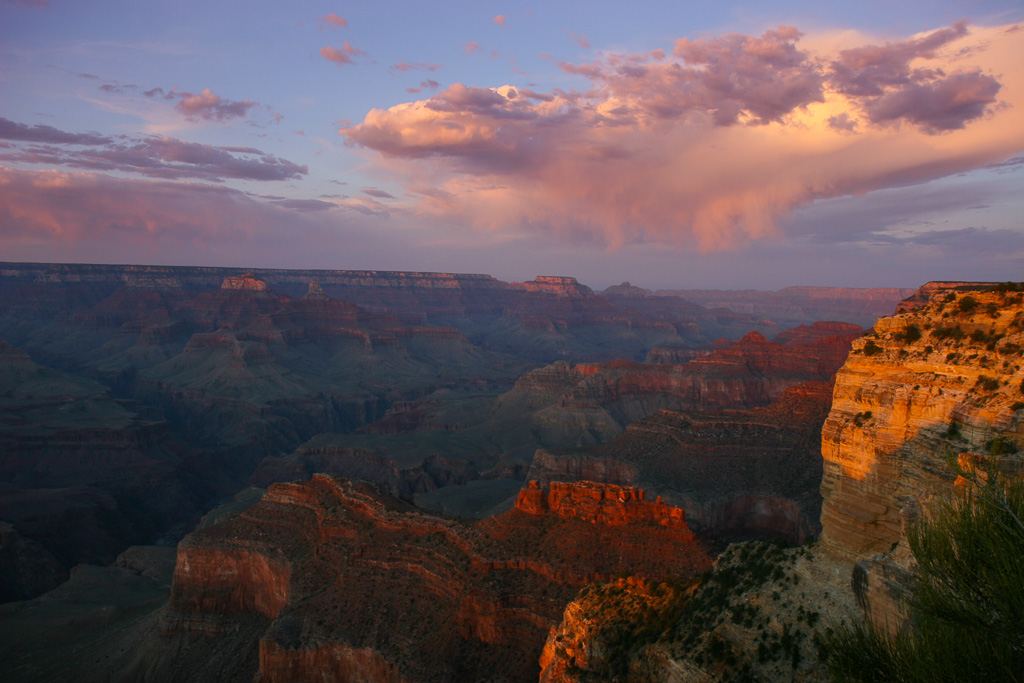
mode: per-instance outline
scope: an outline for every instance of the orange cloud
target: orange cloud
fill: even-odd
[[[366,148],[391,174],[403,174],[422,214],[500,232],[542,231],[567,240],[583,239],[616,247],[641,241],[693,245],[705,251],[729,249],[778,234],[777,221],[795,208],[818,200],[926,181],[996,162],[1024,148],[1024,78],[1016,65],[1024,62],[1024,45],[1005,28],[955,26],[882,46],[864,43],[854,48],[816,36],[812,49],[800,49],[801,32],[782,26],[758,36],[734,35],[677,41],[673,53],[608,54],[594,64],[560,64],[561,68],[590,82],[585,91],[539,93],[510,86],[487,88],[456,84],[427,99],[369,112],[362,123],[341,129],[349,144]]]
[[[506,19],[505,15],[497,15],[492,19],[493,23],[503,26],[507,25],[506,24]]]

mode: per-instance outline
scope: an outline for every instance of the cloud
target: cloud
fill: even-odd
[[[187,93],[183,92],[178,94],[180,98],[176,105],[177,109],[191,119],[215,120],[222,121],[229,118],[244,117],[249,110],[258,104],[249,100],[241,101],[232,101],[223,99],[207,88],[198,94]]]
[[[169,137],[122,138],[114,139],[85,134],[71,134],[46,126],[26,126],[0,118],[0,137],[37,144],[9,148],[0,153],[0,161],[22,164],[39,164],[96,170],[135,173],[149,177],[170,179],[193,178],[219,182],[228,179],[267,181],[302,178],[308,172],[307,168],[250,147],[219,147],[206,144],[188,142]]]
[[[207,88],[198,94],[172,87],[169,91],[159,86],[140,92],[144,96],[151,99],[176,100],[175,109],[191,121],[201,120],[222,122],[245,117],[261,105],[257,102],[249,100],[236,101],[223,98]],[[123,94],[131,90],[137,90],[138,86],[133,85],[121,86],[114,84],[105,84],[99,88],[110,93]],[[271,118],[276,122],[280,121],[280,115],[271,112]]]
[[[470,41],[465,43],[464,50],[466,54],[478,53],[482,49],[479,43],[475,41]]]
[[[346,267],[360,267],[359,258],[372,262],[395,250],[386,237],[353,219],[360,214],[338,209],[330,202],[297,199],[266,202],[229,188],[204,184],[118,178],[99,173],[48,171],[21,171],[0,166],[0,252],[9,259],[81,262],[145,263],[296,267],[343,267],[349,253],[356,255]]]
[[[336,204],[329,202],[313,199],[283,199],[272,201],[274,205],[302,212],[313,212],[329,210],[338,208]]]
[[[369,196],[378,198],[395,199],[394,195],[380,189],[372,187],[364,187],[361,191],[365,194]]]
[[[112,138],[91,134],[68,133],[47,125],[38,124],[33,126],[18,123],[0,116],[0,139],[19,141],[58,144],[91,145],[98,145],[112,143]]]
[[[323,47],[319,50],[319,54],[325,59],[333,62],[339,65],[354,64],[353,56],[366,55],[364,51],[351,45],[348,41],[345,41],[340,49],[330,46]]]
[[[507,25],[506,24],[506,19],[505,15],[497,15],[492,19],[493,23],[503,26]]]
[[[570,36],[571,40],[583,48],[590,48],[591,44],[588,38],[585,34],[578,34],[571,31]]]
[[[871,45],[841,51],[838,59],[831,63],[830,81],[839,93],[861,99],[867,117],[874,123],[888,123],[903,120],[919,125],[922,129],[933,133],[963,128],[967,123],[980,117],[994,104],[1001,85],[997,79],[978,70],[948,74],[943,69],[928,63],[935,59],[937,50],[968,35],[967,20],[961,20],[951,26],[918,38],[882,45]],[[981,46],[971,46],[965,49],[967,54]]]
[[[426,70],[432,72],[434,72],[443,65],[439,63],[436,64],[423,62],[417,63],[398,62],[389,68],[393,70],[403,72],[415,70]]]
[[[815,36],[804,49],[799,29],[781,26],[757,36],[735,34],[678,40],[670,54],[658,48],[641,54],[603,53],[599,61],[581,64],[559,63],[561,70],[585,80],[586,89],[540,93],[511,86],[488,88],[456,83],[429,98],[370,111],[360,123],[340,129],[348,144],[366,149],[390,175],[406,178],[406,189],[418,198],[414,209],[440,225],[458,223],[506,235],[544,233],[555,239],[620,247],[631,243],[654,242],[696,247],[704,251],[739,248],[755,240],[782,237],[778,220],[799,207],[827,198],[925,182],[1000,161],[1024,149],[1024,79],[1016,65],[1024,61],[1024,46],[1003,28],[957,25],[879,47],[865,39],[851,49],[849,36]]]
[[[334,13],[329,13],[317,20],[321,29],[326,28],[348,27],[348,23],[346,19]]]

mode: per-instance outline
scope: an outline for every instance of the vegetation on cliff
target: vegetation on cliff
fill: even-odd
[[[1024,680],[1024,536],[1024,481],[1003,483],[985,473],[955,465],[958,474],[970,483],[954,501],[939,506],[932,519],[912,525],[908,531],[909,542],[919,566],[910,602],[913,612],[911,628],[892,636],[872,622],[848,624],[827,635],[823,643],[830,671],[838,681],[883,681],[904,682]]]

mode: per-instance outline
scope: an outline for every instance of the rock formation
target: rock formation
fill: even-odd
[[[536,680],[543,641],[569,599],[588,581],[610,579],[624,570],[656,578],[699,573],[708,566],[708,558],[686,527],[682,510],[644,500],[643,491],[588,484],[555,487],[538,508],[529,488],[516,509],[482,522],[466,524],[424,514],[368,486],[320,475],[303,484],[273,484],[261,502],[228,522],[197,531],[180,543],[170,608],[163,618],[165,638],[183,638],[203,634],[220,652],[250,648],[249,636],[234,625],[247,614],[258,614],[270,624],[259,642],[259,680],[292,680],[314,676],[350,681],[354,671],[365,681],[423,681],[478,680],[500,673],[508,681]]]
[[[869,560],[859,564],[854,583],[878,622],[894,628],[902,619],[898,600],[908,589],[913,560],[905,544],[904,525],[937,502],[949,499],[956,478],[944,459],[945,454],[959,455],[1005,470],[1018,468],[1020,456],[1014,454],[1024,443],[1024,372],[1021,368],[1024,343],[1024,307],[1020,293],[949,290],[939,288],[927,304],[876,322],[876,334],[857,341],[848,361],[837,375],[832,409],[822,431],[822,452],[824,457],[822,541],[833,553],[850,560]]]
[[[820,432],[830,405],[831,384],[809,383],[789,388],[780,399],[765,407],[714,411],[663,411],[630,425],[622,434],[606,444],[584,449],[538,449],[527,477],[543,483],[581,479],[641,487],[686,510],[688,523],[707,537],[773,535],[798,544],[819,531],[821,461]]]
[[[787,388],[809,381],[827,382],[843,363],[853,338],[861,334],[856,326],[840,326],[833,334],[818,337],[804,344],[781,344],[769,341],[757,332],[751,332],[736,343],[679,365],[666,366],[618,361],[601,364],[569,364],[561,362],[527,373],[499,403],[527,406],[536,411],[531,419],[532,429],[541,442],[553,446],[583,446],[604,442],[620,434],[627,425],[662,410],[705,411],[763,406],[782,397]]]

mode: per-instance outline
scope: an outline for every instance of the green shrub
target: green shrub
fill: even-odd
[[[959,310],[964,313],[968,313],[974,310],[978,305],[978,301],[969,295],[962,298],[958,303]]]
[[[930,683],[934,681],[1024,681],[1024,561],[1024,482],[1003,483],[991,472],[986,483],[974,471],[961,469],[950,459],[955,472],[971,481],[971,487],[953,502],[940,506],[930,519],[908,528],[908,540],[920,567],[909,603],[914,626],[891,637],[871,623],[844,624],[821,638],[821,646],[830,672],[836,681],[891,681],[895,683]]]
[[[882,353],[884,350],[884,348],[879,346],[872,340],[868,340],[863,349],[864,354],[868,356],[873,356]]]

